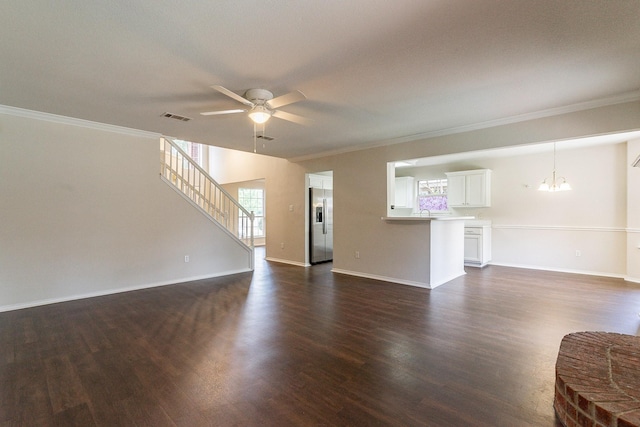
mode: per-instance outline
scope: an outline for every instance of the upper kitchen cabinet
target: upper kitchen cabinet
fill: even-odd
[[[396,177],[395,180],[395,208],[413,208],[414,204],[415,196],[415,182],[414,177]]]
[[[448,203],[449,207],[460,208],[491,207],[491,170],[485,169],[477,170],[453,172],[446,173],[448,181]]]
[[[333,178],[332,174],[324,173],[319,174],[308,174],[309,182],[309,187],[313,188],[328,189],[333,189]]]

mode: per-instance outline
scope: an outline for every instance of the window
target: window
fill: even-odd
[[[448,211],[447,194],[448,183],[447,179],[436,179],[432,180],[422,180],[418,181],[418,198],[419,210],[428,210],[431,212],[444,212]]]
[[[202,145],[197,143],[193,143],[188,141],[182,140],[174,140],[175,143],[186,153],[191,157],[194,162],[200,166],[202,166]]]
[[[254,212],[254,223],[253,230],[254,238],[259,237],[264,237],[265,235],[264,195],[264,189],[248,188],[238,188],[238,202],[249,212]],[[246,221],[247,216],[240,210],[240,226],[241,228],[243,217]]]

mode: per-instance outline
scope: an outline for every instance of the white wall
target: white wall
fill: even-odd
[[[613,145],[606,145],[577,150],[558,151],[558,173],[566,177],[572,186],[572,191],[552,193],[536,191],[542,178],[551,174],[553,158],[551,154],[497,160],[487,165],[494,170],[493,204],[486,214],[493,220],[493,263],[624,277],[626,271],[625,252],[626,202],[626,143]]]
[[[640,167],[631,167],[631,163],[640,155],[640,140],[628,141],[627,148],[627,216],[627,280],[640,283]]]
[[[53,116],[42,115],[46,120],[13,115],[5,108],[0,115],[0,311],[47,303],[183,281],[249,270],[249,258],[246,251],[230,241],[228,236],[196,210],[159,178],[159,142],[156,136],[98,129],[87,122],[76,121],[79,125],[59,123]],[[184,263],[184,255],[190,255],[190,263]]]

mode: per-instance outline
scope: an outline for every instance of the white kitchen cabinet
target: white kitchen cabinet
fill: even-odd
[[[415,196],[415,182],[414,177],[396,177],[395,180],[395,208],[413,208],[414,204]]]
[[[310,188],[333,189],[333,177],[329,175],[315,174],[309,174],[309,186]]]
[[[471,227],[465,226],[464,243],[464,262],[465,266],[485,267],[484,266],[491,261],[491,226],[485,226]]]
[[[485,169],[481,170],[463,171],[446,173],[448,181],[448,205],[451,207],[463,207],[467,208],[484,207],[491,207],[491,170]]]

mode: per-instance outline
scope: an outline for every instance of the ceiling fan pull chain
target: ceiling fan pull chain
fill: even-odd
[[[256,147],[257,145],[256,127],[256,123],[254,121],[253,126],[254,130],[253,134],[254,148],[253,152],[256,153],[257,151]]]

